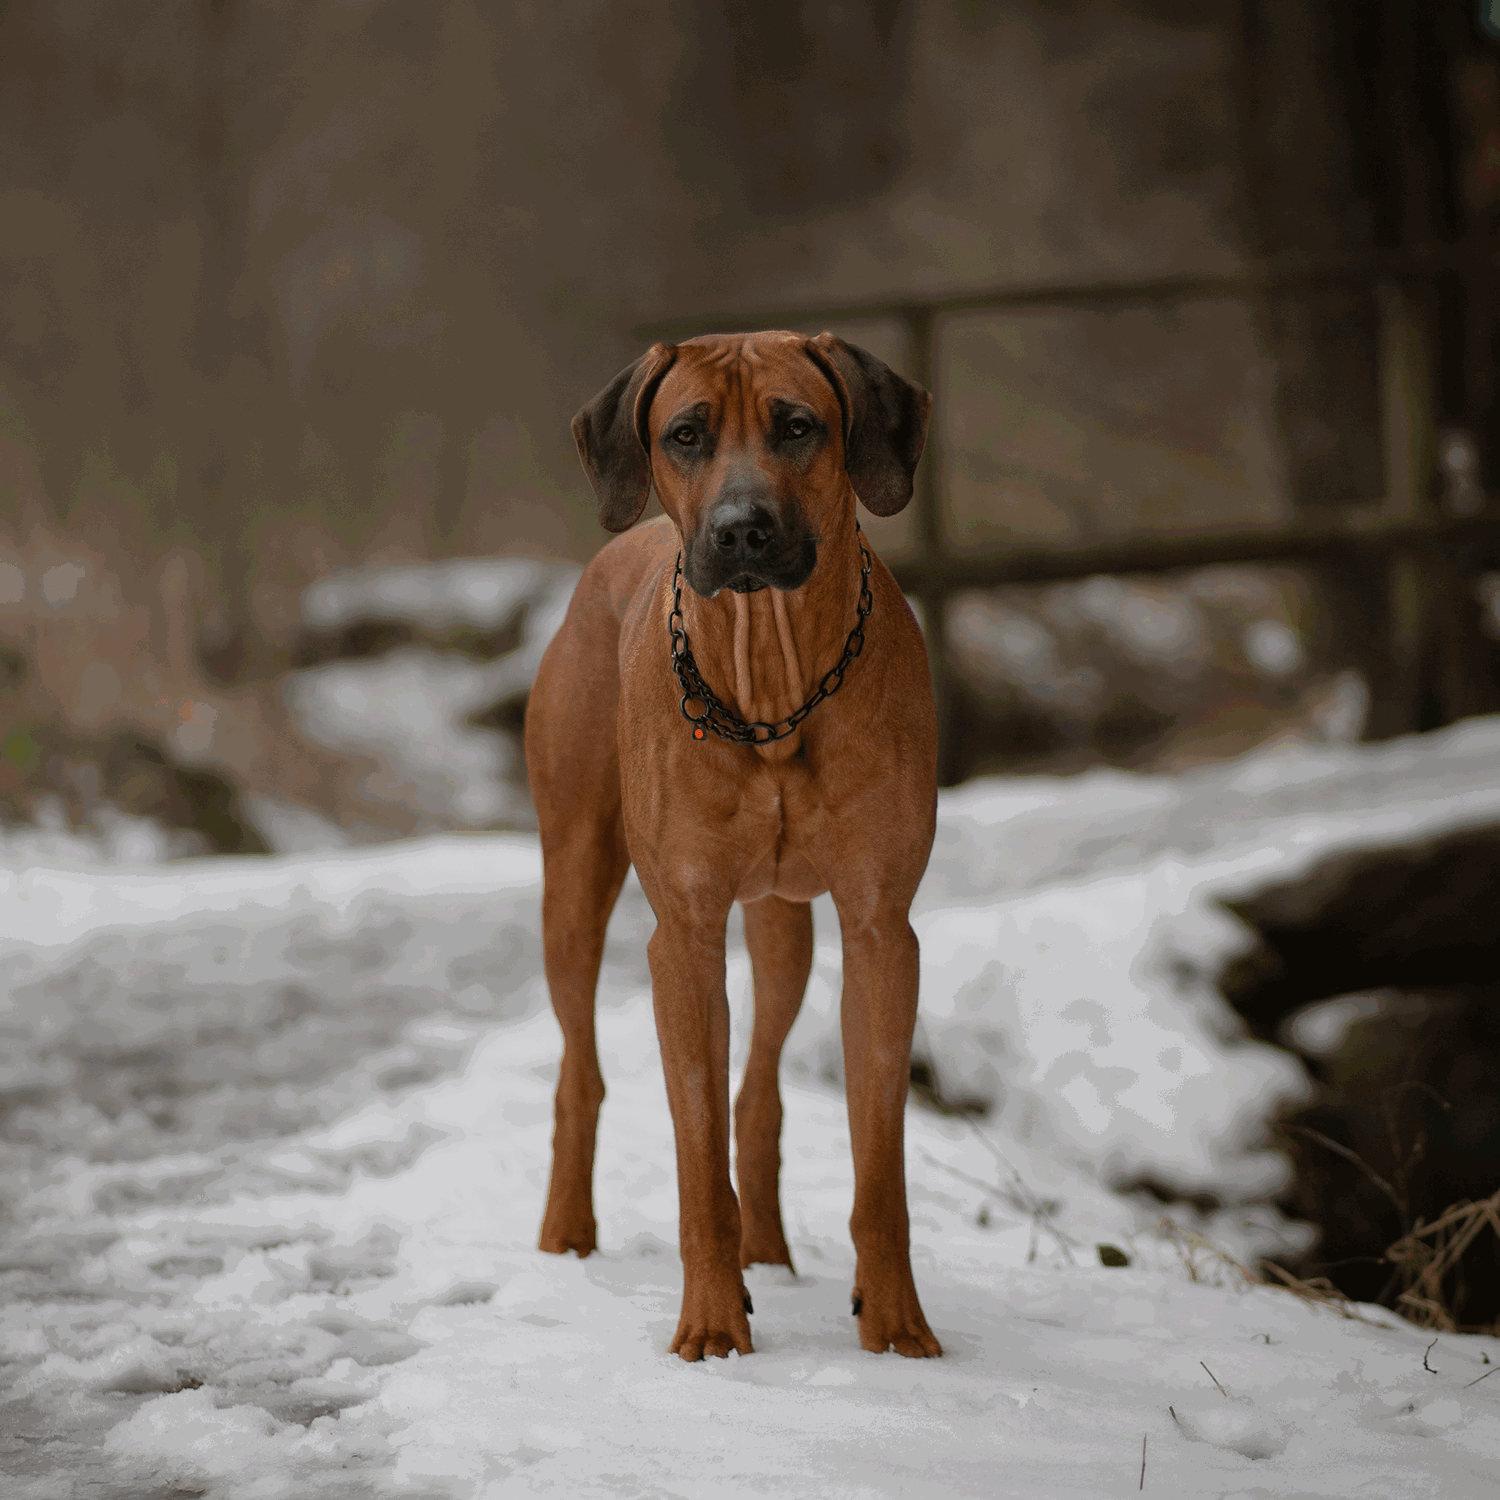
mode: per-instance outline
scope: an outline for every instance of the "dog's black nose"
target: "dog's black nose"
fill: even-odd
[[[774,531],[774,522],[769,512],[759,504],[737,499],[724,502],[717,506],[711,515],[709,528],[715,548],[722,553],[753,557],[763,553],[771,543]]]

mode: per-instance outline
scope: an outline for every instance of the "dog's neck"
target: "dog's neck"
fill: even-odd
[[[709,600],[682,586],[683,617],[699,672],[716,695],[745,721],[777,724],[804,705],[826,673],[838,662],[857,617],[862,561],[853,514],[848,512],[820,535],[817,564],[808,580],[794,592],[767,587],[746,595],[725,589]],[[776,757],[793,753],[801,737],[794,735],[761,753]]]

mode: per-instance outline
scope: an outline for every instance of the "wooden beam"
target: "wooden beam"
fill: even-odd
[[[1422,551],[1448,552],[1466,547],[1500,548],[1500,512],[1467,518],[1419,517],[1394,520],[1381,503],[1341,514],[1348,518],[1293,526],[1132,538],[1081,546],[1019,547],[1012,550],[946,557],[939,566],[949,589],[1056,582],[1104,574],[1135,574],[1248,563],[1292,563],[1331,558]],[[918,558],[888,563],[903,588],[919,593],[928,583],[928,564]]]
[[[712,316],[666,317],[643,322],[632,331],[642,339],[685,337],[704,332],[734,332],[760,328],[826,326],[835,323],[885,318],[909,322],[915,317],[1036,308],[1072,308],[1103,311],[1135,306],[1174,305],[1192,301],[1235,300],[1273,294],[1294,294],[1341,286],[1366,285],[1384,278],[1425,278],[1459,272],[1493,278],[1500,270],[1500,245],[1478,237],[1470,240],[1365,252],[1341,257],[1283,256],[1229,272],[1208,272],[1126,280],[1049,283],[971,290],[923,298],[896,295],[791,308],[725,310]]]
[[[1385,282],[1376,289],[1380,319],[1381,421],[1387,513],[1394,524],[1416,521],[1434,512],[1432,489],[1435,467],[1432,391],[1427,331],[1420,302],[1408,289]],[[1439,602],[1435,597],[1432,561],[1408,549],[1392,554],[1386,570],[1386,680],[1372,682],[1368,736],[1379,740],[1422,728],[1429,650]]]

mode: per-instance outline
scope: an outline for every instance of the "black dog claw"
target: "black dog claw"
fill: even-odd
[[[851,1307],[851,1315],[856,1317],[860,1316],[862,1309],[862,1298],[857,1295],[853,1297]]]
[[[743,1294],[743,1307],[747,1315],[754,1315],[754,1309],[752,1299],[748,1292]]]

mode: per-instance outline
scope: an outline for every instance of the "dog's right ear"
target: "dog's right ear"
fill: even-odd
[[[613,533],[628,530],[638,519],[649,496],[651,481],[648,419],[651,400],[660,381],[675,360],[676,348],[659,342],[619,375],[573,417],[572,431],[584,470],[597,497],[600,523]]]

